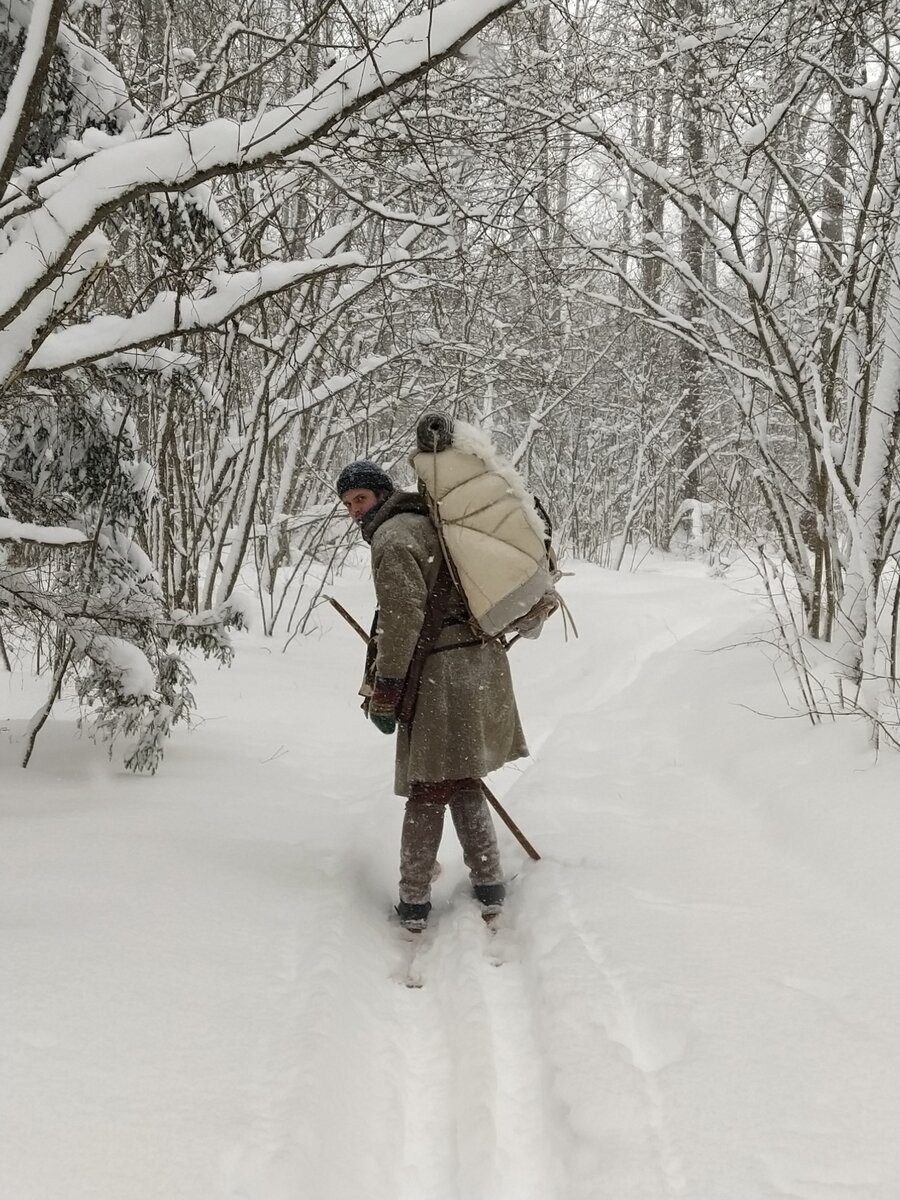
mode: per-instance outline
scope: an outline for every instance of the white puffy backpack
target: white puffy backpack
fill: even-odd
[[[417,425],[417,448],[410,460],[425,493],[453,580],[465,599],[473,626],[485,637],[514,633],[536,638],[545,620],[561,603],[554,586],[560,576],[550,547],[548,526],[516,470],[499,457],[485,434],[472,425],[437,414],[428,414]]]

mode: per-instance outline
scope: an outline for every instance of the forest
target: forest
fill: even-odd
[[[0,1198],[18,1200],[897,1200],[899,1195],[900,809],[900,13],[897,0],[136,0],[0,0]],[[539,588],[510,623],[506,545],[486,537],[505,589],[476,613],[448,532],[472,514],[540,561]]]
[[[342,464],[365,456],[403,474],[417,420],[434,409],[480,424],[549,510],[561,555],[627,571],[647,546],[719,566],[746,556],[766,580],[777,637],[791,660],[810,720],[842,712],[864,713],[876,738],[896,743],[900,389],[900,16],[894,3],[673,0],[448,0],[436,5],[359,0],[216,0],[203,6],[148,0],[0,0],[0,669],[22,661],[45,676],[46,696],[21,745],[23,764],[60,690],[75,689],[94,735],[127,744],[129,768],[155,771],[172,727],[192,714],[192,653],[230,661],[233,629],[252,618],[273,638],[302,634],[322,583],[298,593],[297,584],[341,564],[352,540],[333,488]]]

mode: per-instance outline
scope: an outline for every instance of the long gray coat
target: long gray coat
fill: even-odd
[[[474,641],[463,602],[455,588],[451,591],[446,622],[456,616],[461,624],[444,624],[422,672],[420,691],[411,729],[398,728],[395,779],[395,793],[408,797],[410,782],[478,778],[528,753],[516,705],[506,653],[496,641],[459,645]],[[427,596],[440,567],[442,553],[438,537],[421,498],[413,493],[394,493],[363,524],[364,535],[371,545],[373,574],[379,611],[375,670],[386,679],[405,679],[424,618]]]

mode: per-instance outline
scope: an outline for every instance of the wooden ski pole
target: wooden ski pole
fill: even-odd
[[[345,607],[332,597],[326,596],[325,598],[335,609],[356,631],[368,645],[369,640],[369,636],[358,622],[352,616]]]
[[[541,857],[509,815],[503,806],[482,779],[481,786],[486,799],[530,858],[534,861],[540,861]],[[362,627],[342,605],[331,597],[325,597],[335,609],[359,635],[368,645],[369,637]]]
[[[528,855],[534,861],[540,861],[541,857],[512,819],[485,782],[481,780],[481,786],[488,802],[498,815]]]

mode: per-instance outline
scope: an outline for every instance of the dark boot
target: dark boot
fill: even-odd
[[[401,923],[405,929],[415,932],[421,931],[425,926],[432,906],[430,902],[416,904],[400,900],[395,907]]]
[[[505,898],[505,885],[501,883],[494,883],[490,884],[473,884],[473,891],[475,898],[482,906],[482,916],[488,916],[495,915],[501,911]]]

